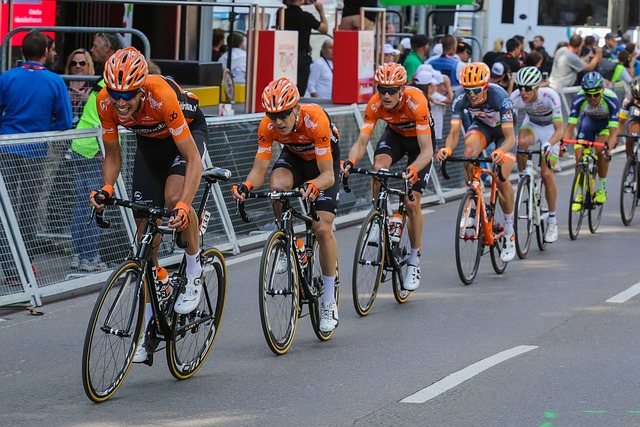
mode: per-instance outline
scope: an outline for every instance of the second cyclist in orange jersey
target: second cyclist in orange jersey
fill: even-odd
[[[368,103],[365,111],[364,122],[357,141],[351,148],[348,159],[344,163],[342,171],[346,174],[364,155],[377,121],[383,120],[388,124],[376,147],[373,165],[373,170],[387,169],[407,155],[407,166],[404,176],[411,181],[414,200],[405,200],[408,216],[407,226],[411,245],[411,251],[408,261],[407,275],[404,279],[403,288],[413,291],[418,288],[420,281],[420,264],[419,260],[422,243],[423,218],[420,205],[421,195],[428,183],[435,146],[433,123],[427,100],[423,92],[417,88],[405,86],[407,81],[407,71],[398,63],[385,63],[378,68],[375,75],[375,81],[378,93],[374,94]],[[379,189],[379,184],[375,181],[371,181],[374,198]]]

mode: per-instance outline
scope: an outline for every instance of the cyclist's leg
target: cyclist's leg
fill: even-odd
[[[627,133],[631,134],[636,133],[636,134],[640,133],[640,120],[636,120],[635,118],[630,118],[628,121]],[[637,138],[632,138],[626,137],[626,144],[625,151],[628,158],[633,154],[633,149]]]
[[[294,188],[295,184],[304,182],[302,178],[300,170],[296,167],[297,163],[298,157],[285,148],[283,148],[280,156],[276,162],[275,162],[270,174],[270,190],[275,191],[288,191]],[[276,220],[280,221],[282,210],[282,203],[277,201],[273,203],[273,205]]]
[[[402,146],[402,136],[392,130],[388,125],[377,144],[374,153],[374,161],[372,167],[375,171],[384,168],[388,169],[400,159],[404,156],[405,152]],[[378,181],[372,179],[372,197],[374,201],[376,199],[380,188],[380,185]]]
[[[528,150],[533,142],[537,139],[531,126],[527,126],[524,122],[519,131],[517,137],[516,145],[517,149],[522,150]],[[522,172],[524,170],[526,162],[526,156],[518,153],[517,158],[517,165],[518,171]]]
[[[599,203],[604,203],[606,200],[606,182],[609,166],[609,160],[608,156],[603,155],[604,148],[597,148],[596,151],[598,158],[596,164],[596,168],[598,175],[598,181],[596,197],[595,201]],[[609,129],[607,128],[600,133],[594,141],[607,143],[609,136]],[[602,194],[604,191],[604,197]]]
[[[484,125],[480,121],[473,120],[472,123],[464,137],[464,142],[465,146],[464,151],[464,157],[478,157],[484,148],[485,150],[487,143],[487,135],[485,135]],[[464,173],[466,182],[469,182],[473,175],[473,167],[469,165],[465,165]]]

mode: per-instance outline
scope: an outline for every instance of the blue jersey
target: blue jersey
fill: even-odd
[[[619,106],[619,102],[615,93],[609,89],[605,89],[599,103],[595,106],[590,106],[583,90],[577,93],[573,101],[571,107],[571,111],[568,120],[568,124],[577,124],[581,114],[597,121],[608,122],[607,127],[617,128],[618,124]]]
[[[504,123],[513,123],[514,119],[512,102],[506,91],[498,85],[490,83],[486,98],[484,102],[478,105],[473,105],[466,95],[463,87],[456,91],[452,105],[452,120],[462,120],[466,110],[472,117],[473,121],[479,121],[492,128],[500,127]]]

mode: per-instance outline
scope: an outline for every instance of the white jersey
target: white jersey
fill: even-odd
[[[510,97],[513,104],[514,110],[525,110],[526,116],[530,122],[539,126],[549,126],[553,124],[553,121],[562,120],[562,110],[560,98],[556,91],[549,87],[539,87],[537,99],[534,103],[525,103],[520,95],[520,89],[513,91]]]

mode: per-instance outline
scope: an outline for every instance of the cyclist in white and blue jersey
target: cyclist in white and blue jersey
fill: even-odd
[[[564,133],[564,139],[571,139],[577,125],[577,139],[606,143],[607,149],[614,147],[617,141],[619,106],[618,98],[612,90],[604,88],[604,77],[594,70],[584,75],[581,84],[582,90],[576,94],[573,100],[567,126]],[[603,148],[595,148],[598,158],[596,166],[599,178],[598,187],[594,201],[603,205],[607,200],[606,185],[609,157],[602,155]],[[580,163],[582,156],[582,147],[576,144],[575,149],[576,164]],[[580,209],[579,202],[575,205],[571,209]]]
[[[556,91],[549,87],[538,87],[542,81],[542,74],[538,68],[530,66],[519,69],[515,77],[516,88],[510,96],[515,111],[524,110],[525,116],[517,136],[517,147],[522,150],[533,149],[540,149],[547,160],[554,159],[549,165],[553,168],[559,154],[560,143],[563,133],[563,121],[560,97]],[[545,233],[545,241],[550,243],[556,241],[558,237],[558,230],[556,214],[557,189],[552,170],[547,166],[547,162],[542,162],[541,171],[541,177],[545,187],[545,196],[549,209],[548,227]],[[525,155],[517,155],[518,170],[523,171],[526,162]]]
[[[625,123],[627,123],[627,133],[632,134],[640,134],[640,77],[635,77],[630,84],[630,92],[623,100],[620,108],[619,117],[619,129],[624,129]],[[633,153],[633,148],[637,138],[633,138],[627,137],[625,150],[627,157],[631,156]]]

